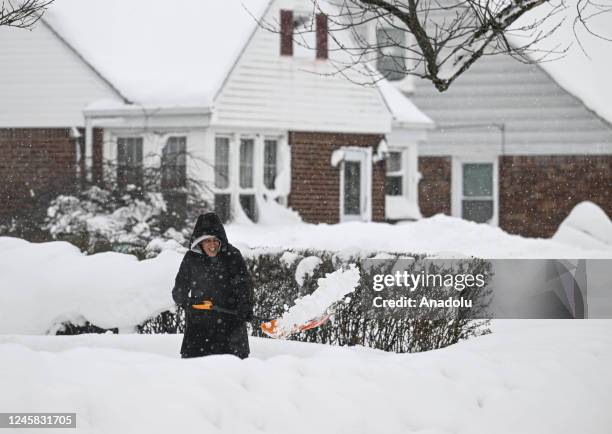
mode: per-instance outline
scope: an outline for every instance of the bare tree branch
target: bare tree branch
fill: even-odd
[[[54,1],[52,0],[0,0],[0,26],[17,27],[15,28],[31,29],[32,27],[42,16],[47,7]]]
[[[384,78],[395,80],[411,75],[427,79],[441,92],[447,90],[451,84],[482,57],[500,54],[510,55],[523,62],[545,61],[564,56],[569,47],[559,46],[547,51],[538,50],[538,43],[553,34],[564,21],[562,13],[569,11],[565,0],[311,0],[314,12],[327,14],[328,20],[328,34],[331,40],[329,51],[343,51],[345,60],[331,60],[335,68],[334,72],[360,84],[372,84]],[[577,17],[573,26],[581,25],[590,33],[605,39],[589,26],[588,21],[596,16],[612,11],[612,0],[577,0]],[[545,4],[549,5],[547,11],[530,20],[522,19],[527,13]],[[304,33],[317,31],[302,24],[294,42],[304,47]],[[260,22],[260,26],[279,33],[279,22]]]

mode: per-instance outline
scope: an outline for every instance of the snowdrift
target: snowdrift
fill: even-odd
[[[569,258],[612,258],[612,246],[595,243],[585,244],[571,240],[528,238],[509,234],[498,227],[473,222],[440,214],[413,222],[404,222],[393,225],[385,223],[350,222],[331,225],[325,224],[291,224],[274,226],[233,224],[227,225],[228,236],[233,243],[246,248],[254,248],[261,247],[283,249],[295,248],[304,249],[319,249],[337,252],[348,251],[352,255],[362,255],[389,252],[419,253],[445,256],[458,254],[486,258]]]
[[[570,434],[578,433],[608,434],[612,423],[612,378],[609,368],[612,362],[612,321],[496,321],[494,334],[466,341],[444,349],[424,353],[399,355],[356,347],[348,348],[251,338],[252,358],[242,361],[230,355],[184,360],[178,358],[181,335],[0,336],[0,385],[11,393],[0,393],[0,407],[4,411],[77,412],[77,433],[127,432],[132,433],[303,433],[308,434],[363,433]]]
[[[591,202],[585,201],[575,206],[574,208],[562,223],[553,237],[554,240],[588,249],[612,249],[612,221],[600,207]]]

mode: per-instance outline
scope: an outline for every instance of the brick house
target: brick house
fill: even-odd
[[[417,83],[411,97],[436,123],[437,128],[430,133],[427,143],[419,147],[419,170],[422,176],[419,187],[420,209],[424,216],[443,213],[482,222],[490,222],[511,233],[534,237],[550,237],[574,206],[583,201],[592,201],[601,207],[608,215],[612,215],[612,123],[588,109],[581,100],[564,89],[539,65],[528,65],[508,57],[482,58],[444,94],[434,94],[425,83]]]
[[[480,222],[488,222],[510,233],[533,237],[551,237],[573,207],[583,201],[592,201],[612,217],[612,113],[610,102],[612,91],[608,78],[610,43],[582,32],[579,39],[587,54],[576,44],[571,15],[552,36],[537,43],[534,47],[542,52],[572,45],[567,53],[556,60],[535,64],[520,62],[509,56],[483,56],[444,93],[438,93],[429,82],[414,80],[413,87],[406,92],[410,99],[436,123],[436,128],[428,134],[427,142],[419,146],[419,206],[424,217],[442,213]],[[452,12],[441,10],[442,19]],[[546,13],[545,5],[536,13]]]
[[[313,16],[307,2],[297,0],[249,1],[247,11],[238,0],[224,1],[223,6],[195,0],[185,0],[180,11],[168,11],[164,3],[138,0],[110,5],[102,0],[56,0],[34,30],[1,29],[0,50],[3,63],[0,93],[9,96],[0,101],[0,145],[3,151],[1,171],[5,217],[37,198],[78,187],[82,179],[99,182],[116,175],[120,185],[141,182],[141,167],[156,163],[160,156],[188,154],[187,158],[173,158],[178,185],[189,176],[199,179],[209,187],[207,194],[216,211],[224,217],[244,215],[256,221],[265,202],[271,199],[294,208],[305,221],[333,223],[348,220],[385,221],[386,153],[391,146],[394,158],[406,156],[405,167],[411,166],[412,179],[398,172],[390,181],[403,186],[403,201],[389,203],[394,215],[402,214],[402,207],[416,208],[416,149],[433,123],[388,82],[377,88],[359,86],[331,73],[330,56],[340,55],[327,37],[325,15]],[[292,40],[307,22],[316,22],[316,30],[309,33],[314,50],[303,48]],[[254,17],[281,23],[280,35],[257,25]],[[332,166],[332,153],[342,150],[342,161]],[[104,162],[116,162],[117,173],[109,173]]]

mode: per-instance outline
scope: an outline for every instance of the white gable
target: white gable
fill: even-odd
[[[270,0],[174,0],[170,1],[152,0],[55,0],[43,18],[129,100],[142,105],[203,106],[209,105],[257,24],[254,16],[261,16]]]
[[[280,35],[260,27],[256,31],[223,88],[215,104],[214,124],[229,128],[275,128],[283,130],[366,133],[386,133],[391,129],[391,116],[379,91],[374,87],[361,86],[338,74],[333,73],[338,71],[328,61],[315,59],[315,50],[295,50],[294,56],[280,56]],[[312,3],[308,0],[278,0],[273,3],[265,17],[267,23],[279,23],[281,9],[308,11],[308,5],[312,10]],[[330,39],[330,57],[340,55]]]
[[[43,23],[39,22],[32,31],[14,28],[0,27],[0,128],[11,127],[67,127],[84,125],[83,110],[92,100],[107,98],[118,98],[117,93],[105,82]]]

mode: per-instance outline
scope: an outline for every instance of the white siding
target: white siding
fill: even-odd
[[[0,27],[0,128],[9,127],[53,127],[84,126],[84,121],[82,111],[87,104],[99,99],[118,97],[115,92],[99,77],[40,20],[33,31]]]
[[[428,141],[420,146],[420,155],[460,154],[484,152],[514,154],[598,153],[612,150],[612,129],[610,125],[585,107],[582,102],[563,89],[537,65],[528,65],[504,55],[482,57],[444,93],[439,93],[429,81],[415,79],[415,91],[409,98],[436,123],[437,129],[428,133]],[[502,137],[500,127],[503,123],[505,127],[505,143],[502,150]]]
[[[390,116],[377,89],[358,85],[339,75],[322,75],[336,70],[326,61],[314,60],[315,54],[312,50],[312,60],[280,55],[280,35],[259,27],[256,31],[229,77],[215,103],[216,111],[214,124],[231,127],[254,128],[277,128],[281,130],[368,133],[384,133],[390,130]],[[272,4],[265,19],[272,24],[280,21],[280,9],[293,9],[308,7],[310,1],[280,0]]]

